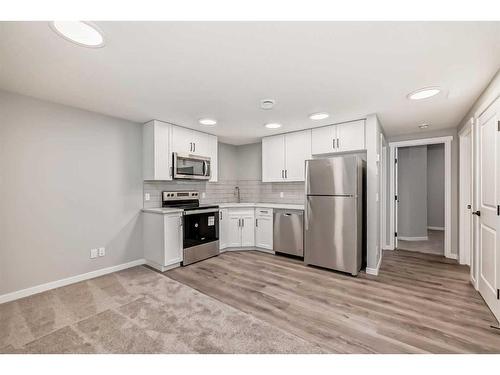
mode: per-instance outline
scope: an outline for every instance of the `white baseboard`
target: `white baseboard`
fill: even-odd
[[[122,270],[133,267],[145,264],[146,263],[144,259],[138,259],[130,262],[93,271],[86,273],[47,283],[5,294],[0,296],[0,304],[18,299],[50,290],[97,277]]]
[[[385,245],[387,246],[383,246],[382,249],[383,250],[389,250],[393,251],[394,249],[394,247],[389,245]]]
[[[366,273],[372,275],[376,276],[378,275],[382,260],[382,251],[380,254],[380,257],[377,265],[376,268],[371,268],[367,267],[366,269]]]
[[[416,237],[412,237],[398,236],[398,240],[411,241],[424,241],[428,240],[428,236]]]
[[[427,229],[432,230],[444,231],[445,229],[444,227],[440,227],[428,226]]]

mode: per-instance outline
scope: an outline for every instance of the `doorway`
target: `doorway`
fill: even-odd
[[[448,258],[456,259],[456,254],[451,253],[451,146],[452,136],[395,142],[390,143],[391,166],[390,177],[390,188],[391,204],[390,215],[391,238],[390,245],[394,248],[443,255]]]

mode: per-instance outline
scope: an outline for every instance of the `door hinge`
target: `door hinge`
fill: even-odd
[[[398,235],[396,231],[394,235],[396,236],[394,237],[398,237]]]
[[[395,201],[398,201],[398,197],[399,196],[395,195]]]
[[[497,289],[497,300],[500,300],[500,289]]]
[[[398,160],[399,159],[395,158],[395,164],[397,164]]]

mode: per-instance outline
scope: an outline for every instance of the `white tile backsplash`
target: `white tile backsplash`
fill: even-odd
[[[263,183],[259,180],[226,180],[214,183],[195,181],[145,181],[143,185],[144,189],[143,198],[147,192],[151,196],[149,201],[144,201],[144,208],[152,208],[161,206],[161,191],[180,191],[189,190],[198,191],[205,194],[205,198],[200,198],[201,203],[232,203],[237,201],[237,197],[235,194],[235,187],[239,185],[240,191],[241,202],[252,202],[302,204],[304,203],[304,182]],[[280,192],[283,192],[283,198],[280,198]]]

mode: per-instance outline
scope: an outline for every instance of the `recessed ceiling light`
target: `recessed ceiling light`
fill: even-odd
[[[440,93],[441,89],[438,87],[427,87],[415,91],[407,95],[408,99],[415,100],[417,100],[429,98],[434,96]]]
[[[421,129],[425,129],[429,127],[429,124],[425,123],[423,123],[419,125],[420,130]]]
[[[317,112],[319,113],[314,113],[309,115],[309,118],[312,120],[320,120],[325,119],[329,117],[329,114],[325,112]]]
[[[199,120],[199,122],[201,125],[212,126],[217,124],[217,121],[213,119],[207,118],[203,118]]]
[[[278,123],[268,123],[264,125],[266,128],[271,129],[276,129],[281,127],[282,125]]]
[[[54,21],[50,23],[50,27],[60,36],[67,40],[82,46],[96,48],[104,46],[104,39],[103,35],[96,26],[88,22],[80,21]]]

